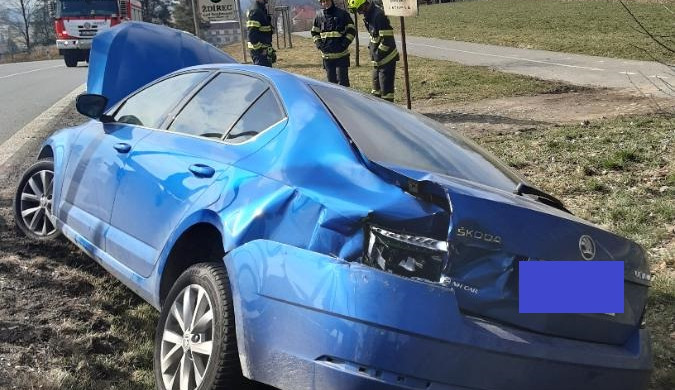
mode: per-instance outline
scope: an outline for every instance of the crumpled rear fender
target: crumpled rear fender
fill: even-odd
[[[367,266],[272,241],[257,240],[248,243],[228,253],[224,259],[232,287],[239,352],[243,371],[247,377],[279,385],[291,380],[299,388],[312,388],[301,384],[302,378],[284,378],[284,355],[296,362],[298,358],[311,364],[321,357],[317,353],[339,356],[348,356],[355,361],[371,359],[359,355],[377,353],[377,346],[368,346],[368,336],[359,332],[360,327],[353,324],[366,324],[372,329],[395,329],[400,332],[441,339],[456,335],[461,319],[453,291],[380,271]],[[307,327],[308,334],[322,334],[323,337],[299,340],[287,337]],[[356,351],[350,350],[355,344],[365,347]],[[272,361],[277,366],[272,370],[268,366]]]

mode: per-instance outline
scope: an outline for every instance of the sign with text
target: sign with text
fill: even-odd
[[[236,13],[235,0],[198,0],[198,6],[201,18],[212,22],[219,21],[234,21],[239,20]]]
[[[399,16],[404,17],[413,16],[417,16],[418,12],[417,4],[417,0],[383,0],[383,8],[386,15],[391,16]]]

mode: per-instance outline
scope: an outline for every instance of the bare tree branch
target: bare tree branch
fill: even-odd
[[[619,0],[619,2],[623,7],[626,11],[644,32],[655,42],[660,46],[671,53],[675,53],[675,49],[670,47],[662,42],[649,31],[640,21],[635,15],[627,6],[624,2],[624,0]]]

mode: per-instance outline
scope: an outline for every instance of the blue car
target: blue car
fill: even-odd
[[[182,67],[139,88],[137,75],[117,86],[136,90],[119,100],[91,92],[106,85],[91,82],[112,69],[90,75],[90,93],[77,98],[78,111],[94,119],[51,135],[21,180],[14,200],[17,225],[29,236],[42,240],[64,235],[145,300],[161,311],[155,338],[154,369],[157,389],[238,389],[245,377],[283,389],[567,390],[646,389],[652,367],[650,336],[643,324],[649,277],[644,251],[637,244],[573,216],[558,199],[538,189],[469,140],[434,121],[390,103],[348,89],[272,69],[233,63]],[[550,260],[621,261],[625,262],[624,313],[592,314],[519,314],[518,271],[520,262]],[[92,53],[92,70],[96,68],[96,41]]]

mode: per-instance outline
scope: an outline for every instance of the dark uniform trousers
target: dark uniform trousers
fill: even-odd
[[[350,85],[349,77],[348,73],[349,67],[349,56],[341,58],[328,60],[329,59],[323,59],[323,66],[326,71],[328,81],[332,83],[336,83],[343,86],[349,87]]]
[[[387,100],[392,101],[394,100],[395,84],[395,77],[396,61],[393,61],[385,65],[372,69],[372,94]]]
[[[396,63],[399,57],[392,27],[389,20],[382,9],[372,3],[364,15],[364,23],[370,34],[370,40],[369,49],[373,66],[372,77],[372,94],[388,101],[394,101],[395,79],[395,75]]]

